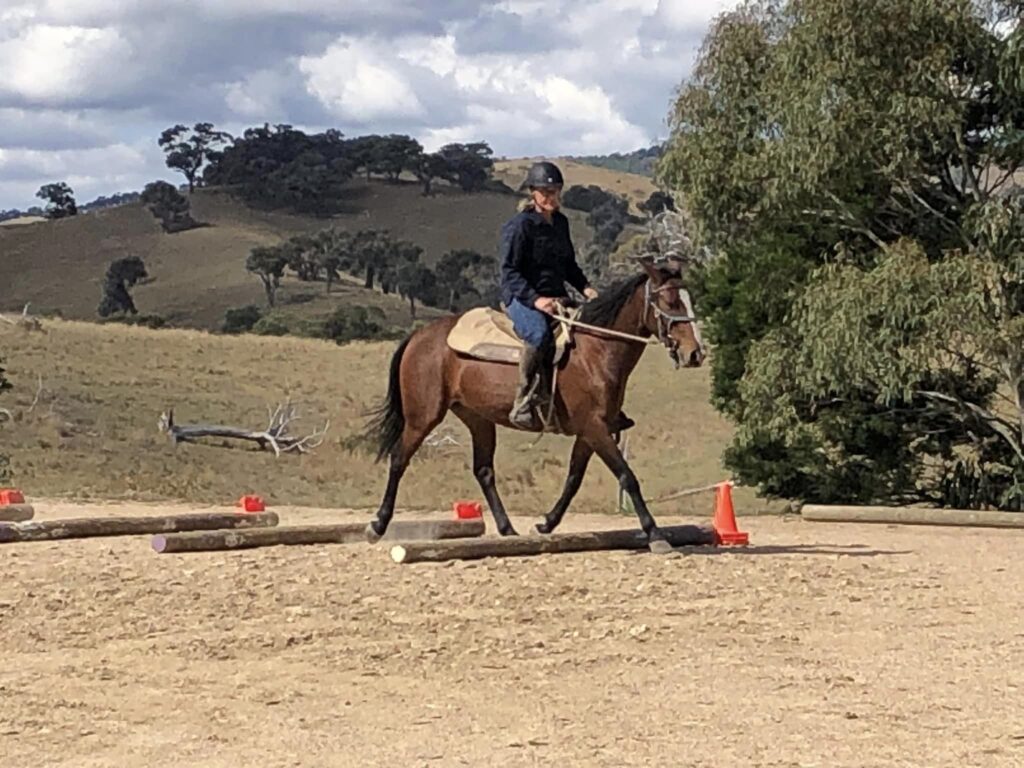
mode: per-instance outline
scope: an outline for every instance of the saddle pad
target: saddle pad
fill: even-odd
[[[469,310],[461,315],[447,337],[447,343],[451,349],[478,359],[497,362],[518,363],[523,344],[514,331],[511,319],[504,313],[488,307],[479,307]],[[555,349],[554,362],[558,363],[564,355],[569,337],[565,325],[560,323],[555,330]]]

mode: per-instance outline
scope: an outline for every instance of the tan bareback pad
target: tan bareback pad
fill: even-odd
[[[505,363],[519,363],[523,342],[514,332],[511,319],[503,312],[487,307],[480,307],[469,310],[462,315],[447,336],[447,343],[451,349],[477,359]],[[571,340],[566,324],[559,323],[555,329],[555,341],[554,364],[558,364],[566,353],[566,348]]]

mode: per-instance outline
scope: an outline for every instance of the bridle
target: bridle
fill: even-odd
[[[626,333],[584,323],[572,318],[556,313],[554,319],[569,327],[575,327],[601,335],[625,339],[644,344],[661,344],[665,346],[677,369],[682,365],[678,355],[678,344],[670,335],[671,328],[678,323],[695,323],[696,317],[689,315],[677,315],[666,312],[657,305],[655,295],[664,290],[675,288],[683,290],[680,286],[664,285],[652,290],[649,278],[645,284],[644,303],[644,310],[636,333]],[[658,341],[639,334],[646,328],[648,313],[652,311],[655,316]]]
[[[650,278],[645,284],[645,290],[644,294],[645,306],[642,323],[646,324],[649,311],[653,311],[655,318],[656,332],[659,340],[666,348],[677,369],[681,364],[678,353],[678,343],[671,337],[670,333],[673,326],[678,323],[693,324],[696,320],[695,316],[688,315],[678,315],[669,313],[658,306],[655,295],[665,290],[674,289],[680,290],[680,286],[665,285],[652,289]]]

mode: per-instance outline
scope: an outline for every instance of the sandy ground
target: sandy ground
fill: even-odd
[[[670,555],[599,553],[441,565],[394,565],[382,549],[361,545],[278,548],[213,554],[155,555],[146,537],[5,545],[0,550],[0,765],[12,768],[124,766],[580,766],[1018,766],[1024,764],[1024,532],[805,523],[793,518],[740,518],[753,543],[750,549]],[[37,519],[86,514],[154,513],[155,507],[40,505]],[[576,515],[567,519],[566,530],[633,525],[632,520]],[[337,512],[281,509],[283,524],[346,519]],[[661,515],[662,523],[694,521]]]

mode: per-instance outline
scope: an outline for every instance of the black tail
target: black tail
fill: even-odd
[[[401,342],[393,355],[390,366],[387,394],[383,402],[368,414],[372,417],[364,434],[367,438],[376,442],[377,448],[376,462],[380,462],[391,453],[400,440],[405,427],[399,375],[402,357],[411,338],[411,334]]]

